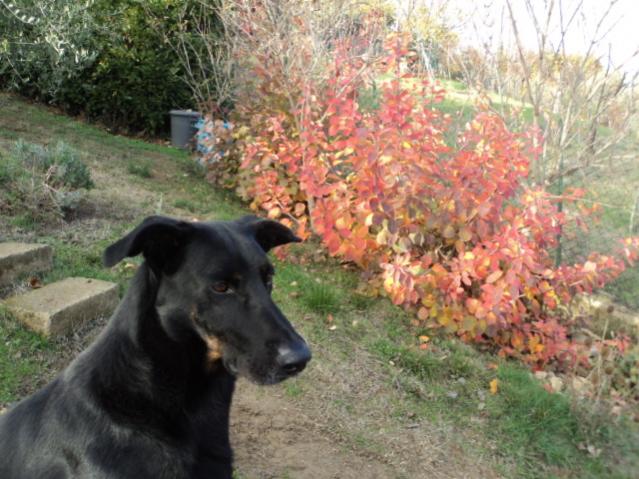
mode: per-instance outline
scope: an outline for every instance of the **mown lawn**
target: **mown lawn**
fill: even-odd
[[[313,256],[318,246],[311,243],[291,248],[289,257],[297,261],[275,261],[277,270],[274,297],[314,348],[312,367],[300,377],[280,386],[289,400],[298,403],[346,448],[381,457],[389,448],[406,446],[405,454],[423,462],[425,478],[430,467],[447,471],[446,477],[480,477],[489,477],[636,478],[639,467],[639,432],[636,425],[622,419],[613,419],[602,411],[563,394],[550,393],[523,367],[443,336],[432,335],[427,350],[419,349],[418,335],[432,333],[414,329],[409,316],[383,299],[363,296],[357,292],[358,274],[329,258],[299,265],[300,259]],[[231,194],[213,189],[202,177],[186,153],[161,145],[117,136],[8,96],[0,96],[0,151],[9,152],[16,139],[43,144],[63,140],[79,151],[91,168],[98,188],[88,196],[95,206],[67,225],[42,225],[26,223],[14,217],[0,217],[0,239],[24,239],[50,243],[55,251],[54,269],[41,278],[45,283],[76,274],[119,282],[123,293],[136,262],[107,270],[100,265],[103,248],[148,214],[159,213],[199,219],[230,219],[248,212]],[[50,379],[75,353],[66,340],[46,340],[16,324],[5,310],[0,308],[0,410]],[[421,477],[398,466],[395,477]],[[497,389],[491,392],[490,383],[496,379]]]

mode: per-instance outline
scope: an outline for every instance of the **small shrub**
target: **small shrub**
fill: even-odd
[[[94,187],[88,167],[81,161],[76,151],[63,142],[58,142],[55,147],[51,149],[19,140],[13,150],[13,155],[18,163],[29,169],[39,171],[51,175],[46,182],[53,187],[66,187],[73,190],[80,189],[90,189]]]
[[[0,210],[14,217],[14,225],[31,228],[37,225],[65,218],[76,211],[84,197],[85,191],[94,187],[88,167],[81,161],[77,153],[67,145],[61,142],[52,148],[28,143],[21,140],[16,143],[12,153],[0,161]]]

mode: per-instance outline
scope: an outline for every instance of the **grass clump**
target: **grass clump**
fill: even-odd
[[[322,283],[310,281],[303,286],[302,297],[303,303],[312,311],[321,314],[335,313],[339,310],[340,304],[340,299],[338,293],[332,286]]]
[[[151,169],[151,163],[147,161],[130,161],[127,165],[127,170],[129,174],[143,178],[149,178],[153,177]]]

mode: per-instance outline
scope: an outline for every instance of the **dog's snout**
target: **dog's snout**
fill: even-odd
[[[278,349],[277,364],[286,375],[292,376],[302,371],[311,358],[311,352],[305,342],[301,342],[288,346],[283,346]]]

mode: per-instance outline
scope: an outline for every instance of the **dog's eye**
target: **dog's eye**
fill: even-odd
[[[228,282],[224,281],[218,281],[213,284],[212,288],[215,292],[220,293],[226,293],[230,291],[230,286]]]

